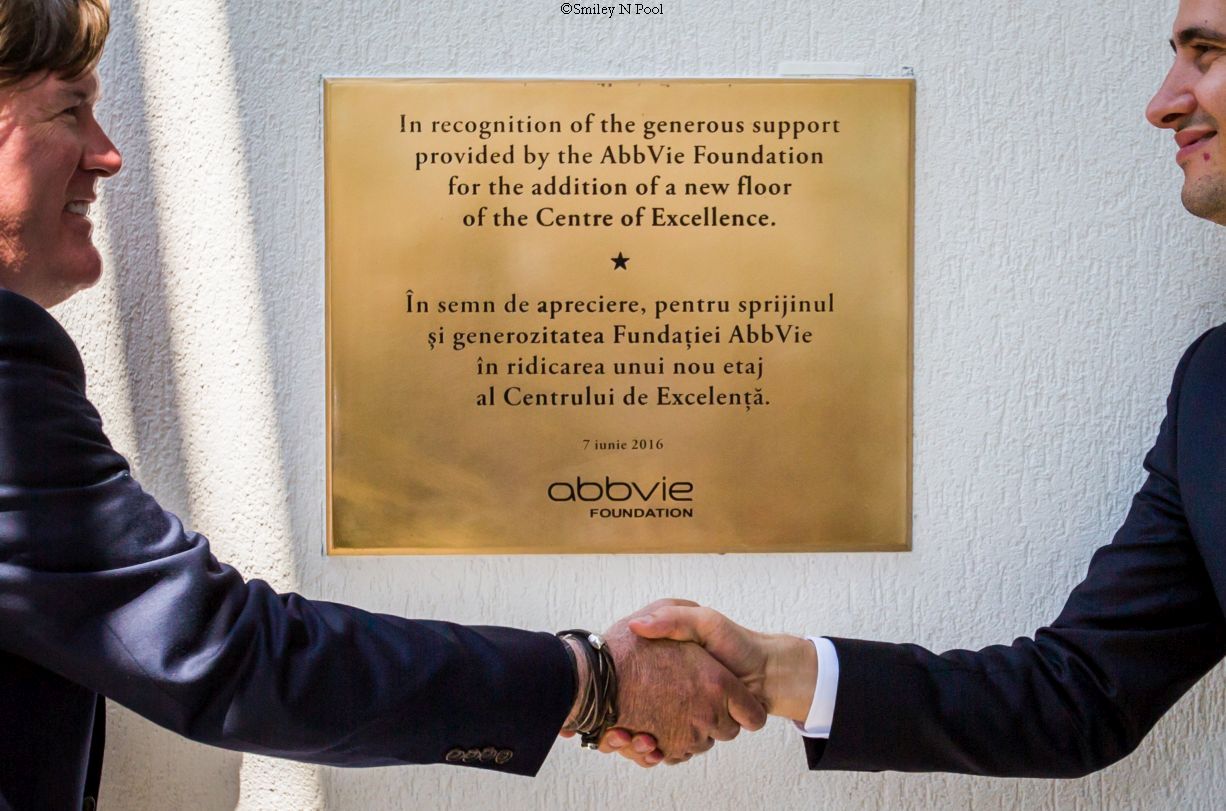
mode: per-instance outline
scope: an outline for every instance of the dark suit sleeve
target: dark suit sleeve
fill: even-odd
[[[839,690],[829,742],[806,741],[809,764],[813,769],[849,770],[945,771],[988,775],[1076,777],[1106,766],[1130,753],[1165,711],[1224,655],[1226,640],[1222,612],[1184,513],[1177,476],[1178,414],[1184,374],[1204,335],[1180,361],[1157,442],[1144,462],[1148,475],[1113,543],[1096,550],[1084,581],[1075,588],[1057,621],[1028,638],[974,652],[957,649],[938,655],[916,646],[834,638],[840,666]]]
[[[563,645],[550,634],[402,619],[276,592],[259,580],[248,581],[212,556],[206,538],[188,531],[140,488],[102,433],[100,420],[85,396],[79,357],[67,336],[45,313],[13,308],[9,300],[0,327],[0,648],[58,673],[194,740],[229,748],[325,764],[357,767],[456,760],[455,749],[478,753],[471,765],[524,774],[536,773],[554,741],[574,695],[574,671]]]

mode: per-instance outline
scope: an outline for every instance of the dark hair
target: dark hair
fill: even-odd
[[[6,87],[43,72],[49,72],[74,79],[89,70],[97,63],[109,31],[109,0],[0,0],[0,87]]]

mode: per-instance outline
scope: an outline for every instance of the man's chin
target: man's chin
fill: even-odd
[[[45,308],[62,303],[74,295],[95,286],[101,278],[102,272],[102,265],[101,258],[95,253],[91,261],[86,261],[73,263],[73,271],[65,274],[59,279],[59,283],[43,294],[50,303],[41,302]]]
[[[1226,179],[1215,175],[1186,180],[1181,193],[1182,203],[1187,211],[1196,216],[1226,226]]]

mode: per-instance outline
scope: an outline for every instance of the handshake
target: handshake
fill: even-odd
[[[581,732],[597,736],[601,752],[616,752],[642,766],[681,763],[713,747],[715,742],[734,739],[742,728],[755,731],[764,726],[768,714],[804,722],[808,715],[817,679],[817,657],[813,643],[800,637],[760,634],[737,625],[715,611],[684,600],[660,600],[617,622],[603,637],[617,676],[608,682],[597,657],[584,649],[587,641],[565,636],[576,658],[579,686],[574,704],[561,733],[565,738]],[[608,698],[603,692],[615,693],[616,725],[607,729]]]

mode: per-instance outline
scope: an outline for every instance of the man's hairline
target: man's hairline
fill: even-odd
[[[92,74],[94,78],[93,94],[79,87],[60,86],[54,91],[56,99],[68,98],[94,106],[102,99],[102,84],[97,72],[97,65],[93,64],[85,71],[75,76],[67,77],[52,71],[43,71],[23,77],[11,85],[0,87],[0,99],[13,94],[28,91],[40,83],[52,78],[59,79],[65,86],[81,81]]]

